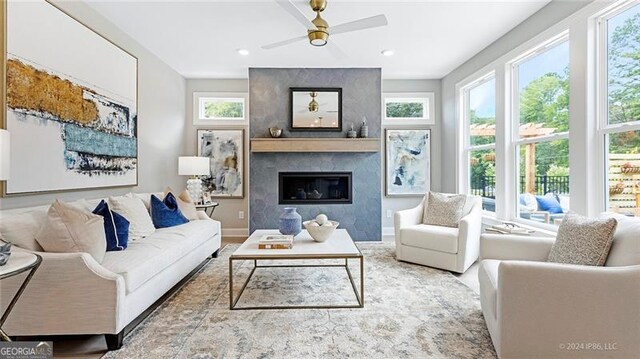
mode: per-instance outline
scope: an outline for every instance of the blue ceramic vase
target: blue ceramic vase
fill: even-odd
[[[296,235],[300,233],[302,229],[302,217],[297,213],[296,208],[292,207],[285,207],[283,212],[279,218],[279,230],[281,234],[286,235]]]

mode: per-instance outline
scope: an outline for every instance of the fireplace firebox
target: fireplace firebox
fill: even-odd
[[[278,186],[279,190],[279,204],[352,204],[352,172],[279,172]]]

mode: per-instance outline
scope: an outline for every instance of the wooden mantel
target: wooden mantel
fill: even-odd
[[[380,138],[359,138],[355,139],[345,138],[251,138],[250,152],[349,152],[378,152],[380,149]]]

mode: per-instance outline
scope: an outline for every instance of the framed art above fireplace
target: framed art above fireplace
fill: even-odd
[[[342,88],[317,88],[290,88],[290,117],[291,121],[290,128],[291,131],[329,131],[342,132]]]

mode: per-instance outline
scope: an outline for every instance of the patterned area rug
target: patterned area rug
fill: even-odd
[[[229,310],[228,257],[238,246],[225,246],[219,258],[210,261],[197,275],[126,337],[122,349],[107,353],[104,358],[366,358],[492,358],[496,357],[479,305],[478,296],[448,272],[396,261],[393,243],[358,243],[365,257],[365,308],[359,309]],[[340,304],[357,303],[344,268],[258,268],[237,306],[273,304]],[[237,262],[234,272],[234,287],[239,289],[252,266],[250,262]],[[358,263],[354,260],[350,267],[355,278],[359,278]]]

